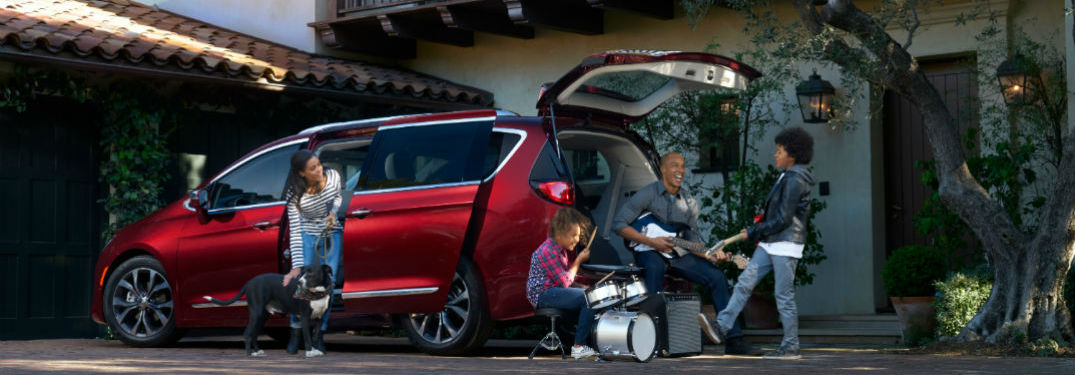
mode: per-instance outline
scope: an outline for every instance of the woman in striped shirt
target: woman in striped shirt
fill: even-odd
[[[284,194],[290,229],[289,239],[292,268],[282,281],[285,286],[298,276],[303,266],[314,263],[316,257],[320,257],[320,263],[330,265],[335,279],[342,256],[341,252],[342,232],[341,227],[337,222],[335,214],[341,203],[341,179],[339,173],[333,169],[324,170],[317,156],[309,150],[300,150],[293,155],[290,162],[291,166]],[[287,348],[289,354],[297,353],[299,338],[301,334],[301,322],[297,316],[291,315],[291,335]],[[323,353],[324,351],[322,336],[327,327],[329,310],[322,316],[322,324],[313,341]],[[321,240],[330,242],[329,250],[322,252],[317,240],[327,230],[330,236]]]

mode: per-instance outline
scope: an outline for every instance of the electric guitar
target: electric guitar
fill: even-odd
[[[672,237],[673,253],[659,253],[669,259],[691,253],[710,261],[710,256],[721,250],[727,245],[736,241],[721,240],[715,245],[708,248],[701,244],[683,239],[684,235],[690,228],[685,224],[679,223],[671,224],[661,223],[652,213],[646,212],[639,216],[630,226],[640,233],[649,238],[664,237]],[[734,254],[731,260],[740,269],[745,269],[751,259],[741,254]],[[647,245],[632,241],[628,243],[628,247],[636,251],[648,251],[655,249]]]

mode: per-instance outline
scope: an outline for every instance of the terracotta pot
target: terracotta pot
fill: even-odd
[[[765,294],[755,291],[748,299],[742,311],[742,314],[746,328],[755,329],[774,329],[779,327],[779,314],[774,300]]]
[[[936,325],[936,313],[932,304],[937,297],[931,296],[927,297],[889,297],[900,321],[901,334],[905,343],[910,337],[907,335],[932,335]]]

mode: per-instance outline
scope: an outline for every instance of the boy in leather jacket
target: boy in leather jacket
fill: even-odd
[[[798,126],[781,131],[775,138],[777,150],[774,156],[776,167],[784,170],[767,197],[764,216],[760,222],[739,232],[751,241],[758,241],[758,245],[749,264],[739,277],[727,307],[719,312],[717,324],[720,336],[730,330],[752,291],[763,276],[772,271],[775,277],[775,297],[784,333],[780,348],[763,356],[769,359],[801,359],[799,351],[797,308],[794,299],[794,279],[797,264],[802,255],[807,232],[806,223],[809,211],[811,187],[815,181],[805,166],[811,161],[813,150],[813,138]]]

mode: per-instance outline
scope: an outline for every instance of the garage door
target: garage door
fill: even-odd
[[[70,103],[53,102],[31,107],[22,114],[0,112],[0,198],[4,207],[0,210],[0,339],[16,339],[62,337],[93,337],[99,330],[89,317],[92,267],[99,252],[102,210],[96,201],[100,195],[97,181],[96,124],[86,123],[88,107],[73,107]]]

